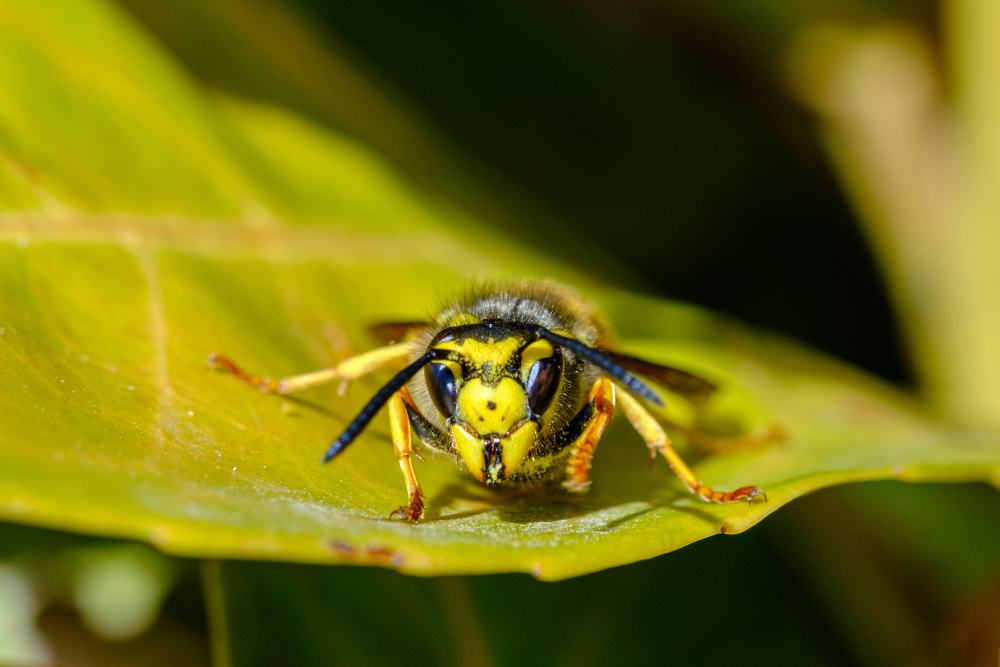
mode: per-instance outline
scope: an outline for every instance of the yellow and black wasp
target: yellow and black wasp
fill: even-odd
[[[440,308],[428,321],[377,325],[372,331],[383,339],[402,341],[348,358],[331,368],[278,380],[249,376],[224,356],[210,355],[209,366],[223,369],[263,391],[287,393],[333,381],[350,381],[382,368],[398,371],[328,448],[322,462],[331,461],[361,433],[383,406],[388,405],[391,435],[407,489],[408,503],[392,513],[396,517],[418,522],[424,515],[423,495],[411,462],[414,434],[428,448],[462,461],[475,478],[488,486],[556,479],[569,491],[584,494],[590,486],[590,470],[595,449],[618,404],[652,451],[661,453],[688,489],[707,502],[728,503],[754,499],[764,493],[754,485],[727,492],[715,491],[702,483],[674,450],[665,430],[643,405],[663,406],[663,401],[638,375],[701,404],[717,387],[689,373],[610,351],[611,331],[593,307],[570,288],[550,282],[529,281],[477,287]]]

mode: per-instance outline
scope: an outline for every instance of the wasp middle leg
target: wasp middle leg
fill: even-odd
[[[716,454],[763,447],[782,442],[788,438],[787,434],[781,426],[773,424],[755,429],[752,433],[736,436],[718,436],[710,434],[696,427],[684,426],[675,422],[664,420],[659,421],[667,429],[679,432],[687,439],[690,445],[707,454]]]
[[[658,452],[664,456],[672,469],[692,493],[709,502],[723,503],[732,503],[744,500],[751,501],[755,498],[763,495],[763,491],[757,486],[745,486],[730,492],[717,491],[703,484],[671,446],[671,442],[662,427],[634,397],[624,391],[620,393],[622,407],[628,419],[646,442],[652,453]]]

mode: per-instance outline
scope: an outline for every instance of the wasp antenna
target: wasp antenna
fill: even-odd
[[[536,332],[539,337],[543,338],[556,345],[566,348],[605,371],[613,378],[622,383],[626,388],[655,405],[660,407],[664,406],[663,400],[646,384],[599,350],[592,348],[577,340],[554,333],[543,327],[537,327]]]
[[[438,357],[437,351],[432,350],[425,354],[399,373],[389,382],[381,388],[348,426],[339,438],[334,441],[325,452],[322,462],[327,463],[347,447],[365,428],[395,392],[399,391],[408,381],[428,363]]]

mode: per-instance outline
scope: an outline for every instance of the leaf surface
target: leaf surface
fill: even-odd
[[[194,85],[151,40],[111,6],[92,0],[0,5],[0,204],[0,516],[8,520],[148,541],[169,553],[193,556],[381,565],[420,574],[526,571],[544,579],[559,579],[655,556],[714,534],[743,531],[794,498],[826,485],[868,479],[994,480],[1000,475],[1000,450],[995,439],[954,433],[932,422],[887,387],[783,339],[749,331],[703,310],[609,290],[507,241],[488,226],[421,192],[365,146],[282,111],[212,95]],[[790,434],[784,444],[705,457],[685,451],[703,481],[722,490],[759,483],[769,495],[766,503],[711,506],[692,498],[661,461],[649,473],[645,446],[622,418],[615,421],[597,452],[591,492],[582,499],[555,492],[496,494],[474,483],[447,459],[416,463],[428,501],[428,520],[416,526],[387,519],[406,496],[383,417],[328,467],[319,464],[321,452],[387,377],[358,380],[343,399],[329,386],[293,398],[262,395],[203,367],[207,352],[221,350],[253,372],[277,377],[326,367],[347,351],[373,348],[365,328],[375,321],[420,319],[439,298],[473,279],[514,275],[566,279],[598,302],[621,336],[623,351],[699,373],[723,388],[708,407],[718,428],[746,432],[775,423]],[[689,418],[682,400],[672,400],[667,412],[679,422]]]

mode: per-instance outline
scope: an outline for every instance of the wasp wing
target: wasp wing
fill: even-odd
[[[604,354],[633,374],[647,378],[671,392],[681,395],[697,405],[703,404],[713,392],[717,390],[719,386],[702,378],[682,370],[658,364],[634,357],[605,350]]]
[[[411,332],[427,327],[431,323],[423,321],[413,321],[411,322],[397,322],[381,323],[373,325],[369,328],[370,334],[385,345],[403,341]]]

